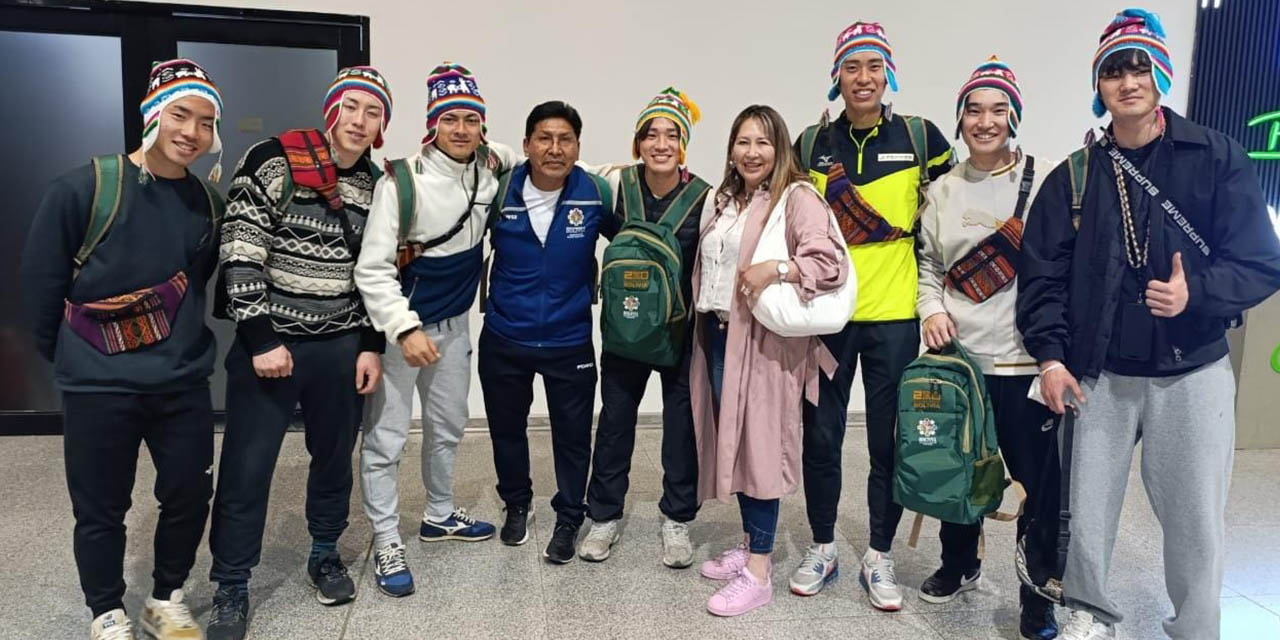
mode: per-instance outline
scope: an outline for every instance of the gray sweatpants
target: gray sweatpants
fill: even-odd
[[[405,361],[398,344],[389,341],[382,359],[383,379],[373,397],[365,422],[360,457],[360,473],[364,507],[373,527],[375,548],[400,542],[397,479],[399,464],[409,431],[415,387],[422,400],[423,443],[421,459],[422,475],[427,495],[425,518],[438,521],[447,519],[453,511],[453,480],[456,451],[467,421],[471,350],[468,315],[464,315],[424,326],[424,330],[440,351],[441,358],[433,364],[422,368],[411,367]]]
[[[1171,638],[1201,640],[1219,638],[1221,589],[1224,569],[1224,516],[1233,459],[1235,378],[1227,357],[1180,376],[1159,378],[1121,376],[1105,372],[1096,380],[1083,381],[1086,401],[1075,424],[1070,486],[1071,535],[1063,588],[1068,606],[1088,611],[1113,625],[1123,617],[1108,595],[1108,574],[1135,443],[1142,440],[1141,474],[1148,497],[1162,528],[1166,591],[1174,606],[1174,617],[1164,620],[1164,630]]]

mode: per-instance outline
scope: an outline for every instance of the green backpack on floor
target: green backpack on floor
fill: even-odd
[[[998,449],[993,410],[983,375],[961,345],[954,340],[943,352],[926,352],[906,367],[900,382],[893,494],[895,502],[912,511],[951,523],[972,524],[998,509],[1008,482]]]

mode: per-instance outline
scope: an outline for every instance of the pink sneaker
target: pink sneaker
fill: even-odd
[[[732,581],[714,594],[707,603],[707,610],[715,616],[730,617],[741,615],[772,602],[772,590],[771,575],[762,584],[745,566]]]
[[[723,552],[718,557],[702,562],[700,569],[701,575],[712,580],[733,580],[746,565],[748,558],[748,551],[745,542],[739,544]]]

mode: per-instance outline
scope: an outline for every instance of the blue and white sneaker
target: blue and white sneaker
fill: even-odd
[[[376,550],[374,560],[375,567],[374,576],[378,590],[391,597],[402,597],[412,594],[415,590],[413,578],[406,562],[405,547],[399,543],[393,543]]]
[[[425,519],[421,522],[419,540],[426,542],[432,542],[448,540],[458,540],[472,542],[485,540],[491,538],[495,532],[495,527],[490,523],[480,521],[471,516],[463,508],[455,508],[450,517],[442,522],[435,522]]]
[[[821,544],[814,543],[809,546],[801,562],[790,578],[790,590],[797,595],[808,596],[817,594],[828,584],[834,581],[838,576],[838,560],[835,543]]]

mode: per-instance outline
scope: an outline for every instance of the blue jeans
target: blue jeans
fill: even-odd
[[[743,528],[749,539],[749,551],[754,554],[768,554],[772,552],[777,525],[780,499],[759,499],[751,497],[743,493],[737,493],[743,524]]]

